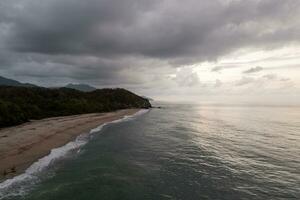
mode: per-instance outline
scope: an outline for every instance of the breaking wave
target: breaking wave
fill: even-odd
[[[22,174],[16,176],[10,179],[5,180],[4,182],[0,183],[0,200],[11,197],[16,196],[21,196],[27,193],[28,190],[41,181],[41,173],[44,171],[52,164],[56,161],[65,157],[72,152],[76,153],[80,152],[80,148],[84,146],[88,142],[92,135],[102,130],[104,126],[111,124],[118,123],[135,119],[135,118],[148,112],[148,109],[142,109],[132,115],[128,116],[124,116],[123,118],[109,122],[101,124],[101,125],[95,128],[90,130],[89,134],[82,134],[78,136],[75,140],[68,143],[63,146],[56,148],[52,149],[50,153],[46,156],[40,159],[34,163]]]

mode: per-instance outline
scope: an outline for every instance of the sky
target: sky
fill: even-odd
[[[86,83],[100,88],[107,87],[122,87],[158,100],[177,101],[234,103],[240,102],[276,103],[297,104],[300,100],[300,0],[134,0],[0,0],[0,75],[6,77],[47,87],[56,87],[71,83]]]

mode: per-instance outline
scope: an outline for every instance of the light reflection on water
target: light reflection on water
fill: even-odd
[[[219,106],[207,106],[175,105],[165,104],[163,109],[155,109],[133,121],[124,122],[106,127],[85,146],[83,153],[72,160],[67,161],[56,171],[56,175],[44,181],[29,194],[19,199],[70,199],[74,200],[97,199],[196,199],[300,199],[300,107]]]

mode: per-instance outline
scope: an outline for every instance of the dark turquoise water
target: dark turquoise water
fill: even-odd
[[[36,174],[34,178],[15,182],[10,188],[0,189],[0,193],[3,199],[26,200],[103,200],[120,199],[124,200],[145,199],[157,200],[162,199],[194,200],[203,199],[300,199],[300,108],[296,107],[223,106],[164,105],[164,109],[154,109],[134,119],[108,125],[88,139],[88,143],[72,150],[67,154],[51,163],[47,168]]]

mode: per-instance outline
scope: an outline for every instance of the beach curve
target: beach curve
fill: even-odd
[[[26,171],[37,171],[40,169],[31,169],[34,167],[34,163],[40,159],[42,159],[46,156],[50,156],[52,152],[59,151],[59,148],[64,147],[64,148],[73,149],[82,145],[84,139],[84,135],[86,134],[100,131],[103,126],[107,124],[121,121],[130,116],[136,115],[144,111],[140,109],[125,109],[113,112],[103,113],[98,113],[78,115],[62,117],[57,117],[34,121],[21,125],[0,130],[0,183],[8,180],[21,174]]]

